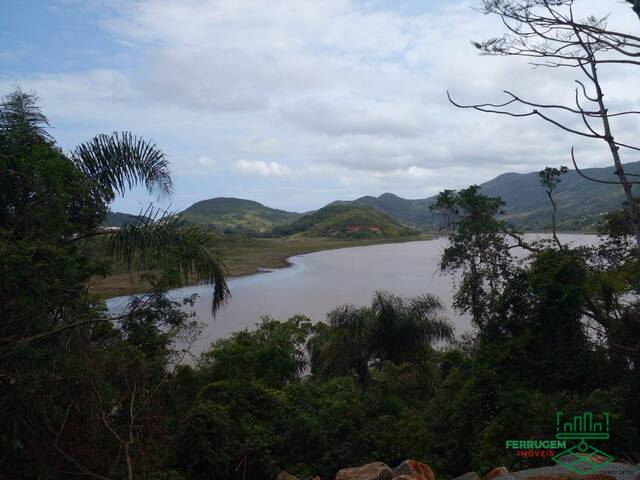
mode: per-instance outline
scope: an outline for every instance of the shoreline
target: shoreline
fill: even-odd
[[[405,237],[380,239],[373,238],[357,239],[341,239],[322,237],[251,238],[243,239],[235,239],[221,246],[220,253],[229,271],[228,279],[243,277],[290,267],[292,263],[288,260],[295,256],[325,251],[347,248],[431,240],[443,235],[436,233],[424,233]],[[90,293],[98,295],[105,299],[147,292],[151,286],[139,277],[145,272],[133,272],[120,271],[108,277],[92,278],[89,288]],[[581,235],[594,235],[593,233],[573,232],[558,232],[558,234]],[[188,283],[175,285],[171,288],[181,288],[190,286],[195,284]],[[550,232],[524,232],[528,234],[543,235]]]
[[[306,238],[302,237],[281,239],[248,239],[233,242],[229,245],[223,245],[220,250],[224,261],[229,271],[228,279],[242,277],[290,267],[292,265],[289,259],[295,256],[338,249],[429,240],[436,238],[438,234],[422,234],[404,237],[381,239],[370,238],[362,239]],[[126,272],[122,271],[110,276],[92,279],[89,288],[90,292],[106,299],[146,292],[150,287],[149,283],[140,278],[145,272]],[[183,285],[175,285],[175,289],[194,285],[187,283]]]

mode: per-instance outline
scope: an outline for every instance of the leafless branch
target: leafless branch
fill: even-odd
[[[594,178],[587,175],[579,168],[576,161],[573,146],[571,150],[571,155],[573,164],[576,171],[579,175],[587,180],[597,183],[605,184],[620,185],[623,183],[619,181],[610,181],[599,179]],[[634,184],[640,184],[640,182],[627,182]]]

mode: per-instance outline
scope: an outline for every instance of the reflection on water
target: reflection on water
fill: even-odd
[[[229,281],[232,297],[231,302],[212,319],[210,311],[210,289],[199,286],[192,286],[170,291],[171,298],[179,300],[196,292],[200,297],[190,311],[195,311],[198,319],[206,324],[203,334],[191,351],[197,353],[207,349],[211,342],[228,336],[231,332],[253,327],[263,314],[278,319],[285,319],[295,314],[303,314],[315,321],[321,321],[334,306],[346,303],[361,305],[368,304],[376,290],[385,290],[401,296],[414,296],[429,292],[439,296],[448,309],[447,313],[458,334],[470,329],[469,318],[451,311],[453,278],[439,272],[438,263],[446,242],[445,238],[426,241],[367,246],[312,253],[291,258],[291,267],[244,277],[234,278]],[[562,242],[574,244],[593,244],[597,239],[592,235],[566,235],[560,235]],[[116,312],[126,304],[127,297],[119,297],[108,300],[110,310]],[[527,235],[528,240],[534,239],[534,235]]]

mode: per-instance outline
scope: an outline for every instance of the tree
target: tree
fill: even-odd
[[[309,345],[312,369],[312,373],[322,378],[355,374],[359,384],[364,388],[371,382],[371,368],[380,368],[384,362],[411,363],[425,369],[425,362],[434,343],[440,341],[448,341],[453,339],[453,330],[449,322],[440,316],[443,306],[437,298],[429,294],[405,300],[399,297],[383,292],[376,292],[370,307],[357,308],[351,305],[344,305],[336,308],[328,314],[328,327],[319,329]]]
[[[143,184],[152,195],[171,196],[172,186],[167,157],[155,144],[126,133],[99,135],[65,155],[47,131],[48,121],[38,106],[36,95],[16,90],[3,98],[0,108],[0,398],[3,408],[0,414],[0,477],[10,469],[11,475],[23,478],[81,475],[105,478],[114,475],[131,479],[155,460],[149,450],[150,440],[163,435],[161,399],[172,364],[187,348],[186,337],[196,332],[196,325],[165,296],[166,287],[186,280],[201,281],[213,286],[212,309],[217,310],[229,296],[225,267],[215,250],[216,237],[182,223],[178,218],[149,209],[153,214],[115,232],[100,227],[112,201],[135,184]],[[154,269],[152,290],[134,299],[120,316],[109,315],[102,300],[88,290],[92,276],[108,274],[111,260],[121,262],[132,268]],[[109,258],[96,258],[92,251],[103,249]]]
[[[449,244],[445,249],[440,262],[441,271],[451,273],[461,271],[462,276],[454,297],[454,306],[463,312],[469,312],[476,326],[481,327],[485,323],[491,302],[508,279],[511,266],[510,246],[505,239],[509,233],[521,245],[520,239],[516,232],[496,217],[503,212],[504,203],[500,198],[481,195],[479,186],[472,186],[457,192],[445,191],[438,195],[432,207],[433,212],[445,213],[451,228],[448,238]]]
[[[101,135],[77,147],[69,158],[59,150],[46,132],[48,121],[39,109],[36,95],[17,90],[5,98],[0,109],[1,168],[3,173],[0,187],[0,227],[6,237],[14,246],[23,241],[36,240],[71,254],[77,254],[86,240],[98,238],[104,242],[108,253],[115,261],[123,261],[131,268],[135,262],[138,268],[163,266],[193,281],[202,281],[213,286],[212,309],[217,309],[225,302],[229,292],[225,281],[226,269],[214,249],[216,238],[206,232],[187,226],[175,216],[161,215],[140,216],[140,220],[114,232],[102,229],[101,222],[116,195],[139,183],[143,183],[149,192],[162,196],[171,196],[172,182],[165,154],[154,145],[129,133]],[[34,340],[26,335],[19,341]]]
[[[440,315],[444,308],[440,300],[433,295],[429,294],[406,299],[384,292],[376,292],[371,305],[371,312],[373,316],[373,324],[371,330],[371,344],[376,354],[378,363],[389,361],[400,364],[406,362],[422,365],[434,343],[453,340],[453,329],[449,321]]]
[[[532,0],[525,2],[514,0],[482,0],[484,13],[499,16],[508,31],[504,36],[473,43],[484,55],[515,56],[529,58],[534,66],[561,69],[575,69],[583,76],[582,80],[576,80],[575,104],[552,104],[529,100],[509,91],[505,91],[507,98],[504,103],[494,104],[489,103],[465,105],[457,102],[448,94],[450,101],[459,108],[470,108],[475,110],[518,118],[537,117],[562,130],[577,136],[603,142],[609,150],[618,180],[608,181],[588,177],[581,171],[576,162],[573,149],[571,153],[574,166],[579,174],[590,181],[622,185],[633,226],[636,245],[640,249],[640,210],[636,204],[632,186],[639,183],[631,178],[639,175],[627,172],[622,162],[622,152],[640,152],[640,147],[620,141],[614,135],[612,119],[640,114],[633,110],[611,112],[606,104],[600,76],[600,68],[613,65],[634,67],[640,65],[640,37],[630,34],[609,29],[605,18],[588,17],[585,21],[574,18],[574,0]],[[575,121],[563,121],[561,115],[571,115]],[[638,4],[634,1],[634,9],[637,13]]]
[[[305,348],[308,339],[314,330],[308,317],[297,315],[284,322],[280,322],[264,316],[253,331],[246,330],[234,333],[228,338],[217,341],[209,351],[202,355],[199,364],[202,375],[209,381],[233,380],[258,381],[270,387],[282,387],[287,384],[297,382],[308,366]]]
[[[328,327],[320,330],[317,338],[313,339],[309,346],[310,350],[312,373],[319,378],[328,378],[334,376],[347,376],[354,374],[359,384],[364,388],[370,381],[370,367],[374,354],[370,339],[371,333],[371,312],[367,307],[360,308],[350,305],[343,305],[332,310],[327,315]]]
[[[547,167],[543,170],[539,172],[539,178],[541,185],[545,188],[545,192],[552,206],[552,237],[560,249],[563,246],[557,236],[557,206],[553,198],[553,192],[557,187],[561,181],[561,176],[568,173],[568,168],[564,166],[559,168]]]

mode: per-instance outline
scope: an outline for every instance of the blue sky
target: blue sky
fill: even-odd
[[[169,208],[179,210],[198,200],[219,196],[249,197],[271,206],[301,211],[317,208],[330,201],[389,191],[411,198],[427,197],[442,189],[482,182],[506,171],[528,172],[549,165],[567,164],[567,151],[576,141],[535,122],[517,122],[456,110],[445,100],[447,88],[464,100],[496,100],[504,87],[562,99],[572,92],[573,79],[565,74],[533,71],[523,62],[478,56],[469,43],[501,32],[497,20],[478,14],[475,1],[255,0],[0,0],[0,95],[17,86],[37,92],[60,145],[67,150],[98,133],[125,129],[151,139],[169,154],[177,190]],[[150,200],[143,191],[135,191],[114,203],[114,210],[136,212]],[[585,166],[608,165],[607,158],[586,143],[582,149]],[[626,97],[626,76],[614,75],[610,83],[619,102],[637,101]],[[626,6],[611,1],[614,20],[626,21]],[[596,0],[582,0],[589,6],[603,5]],[[638,132],[629,126],[629,136]]]

